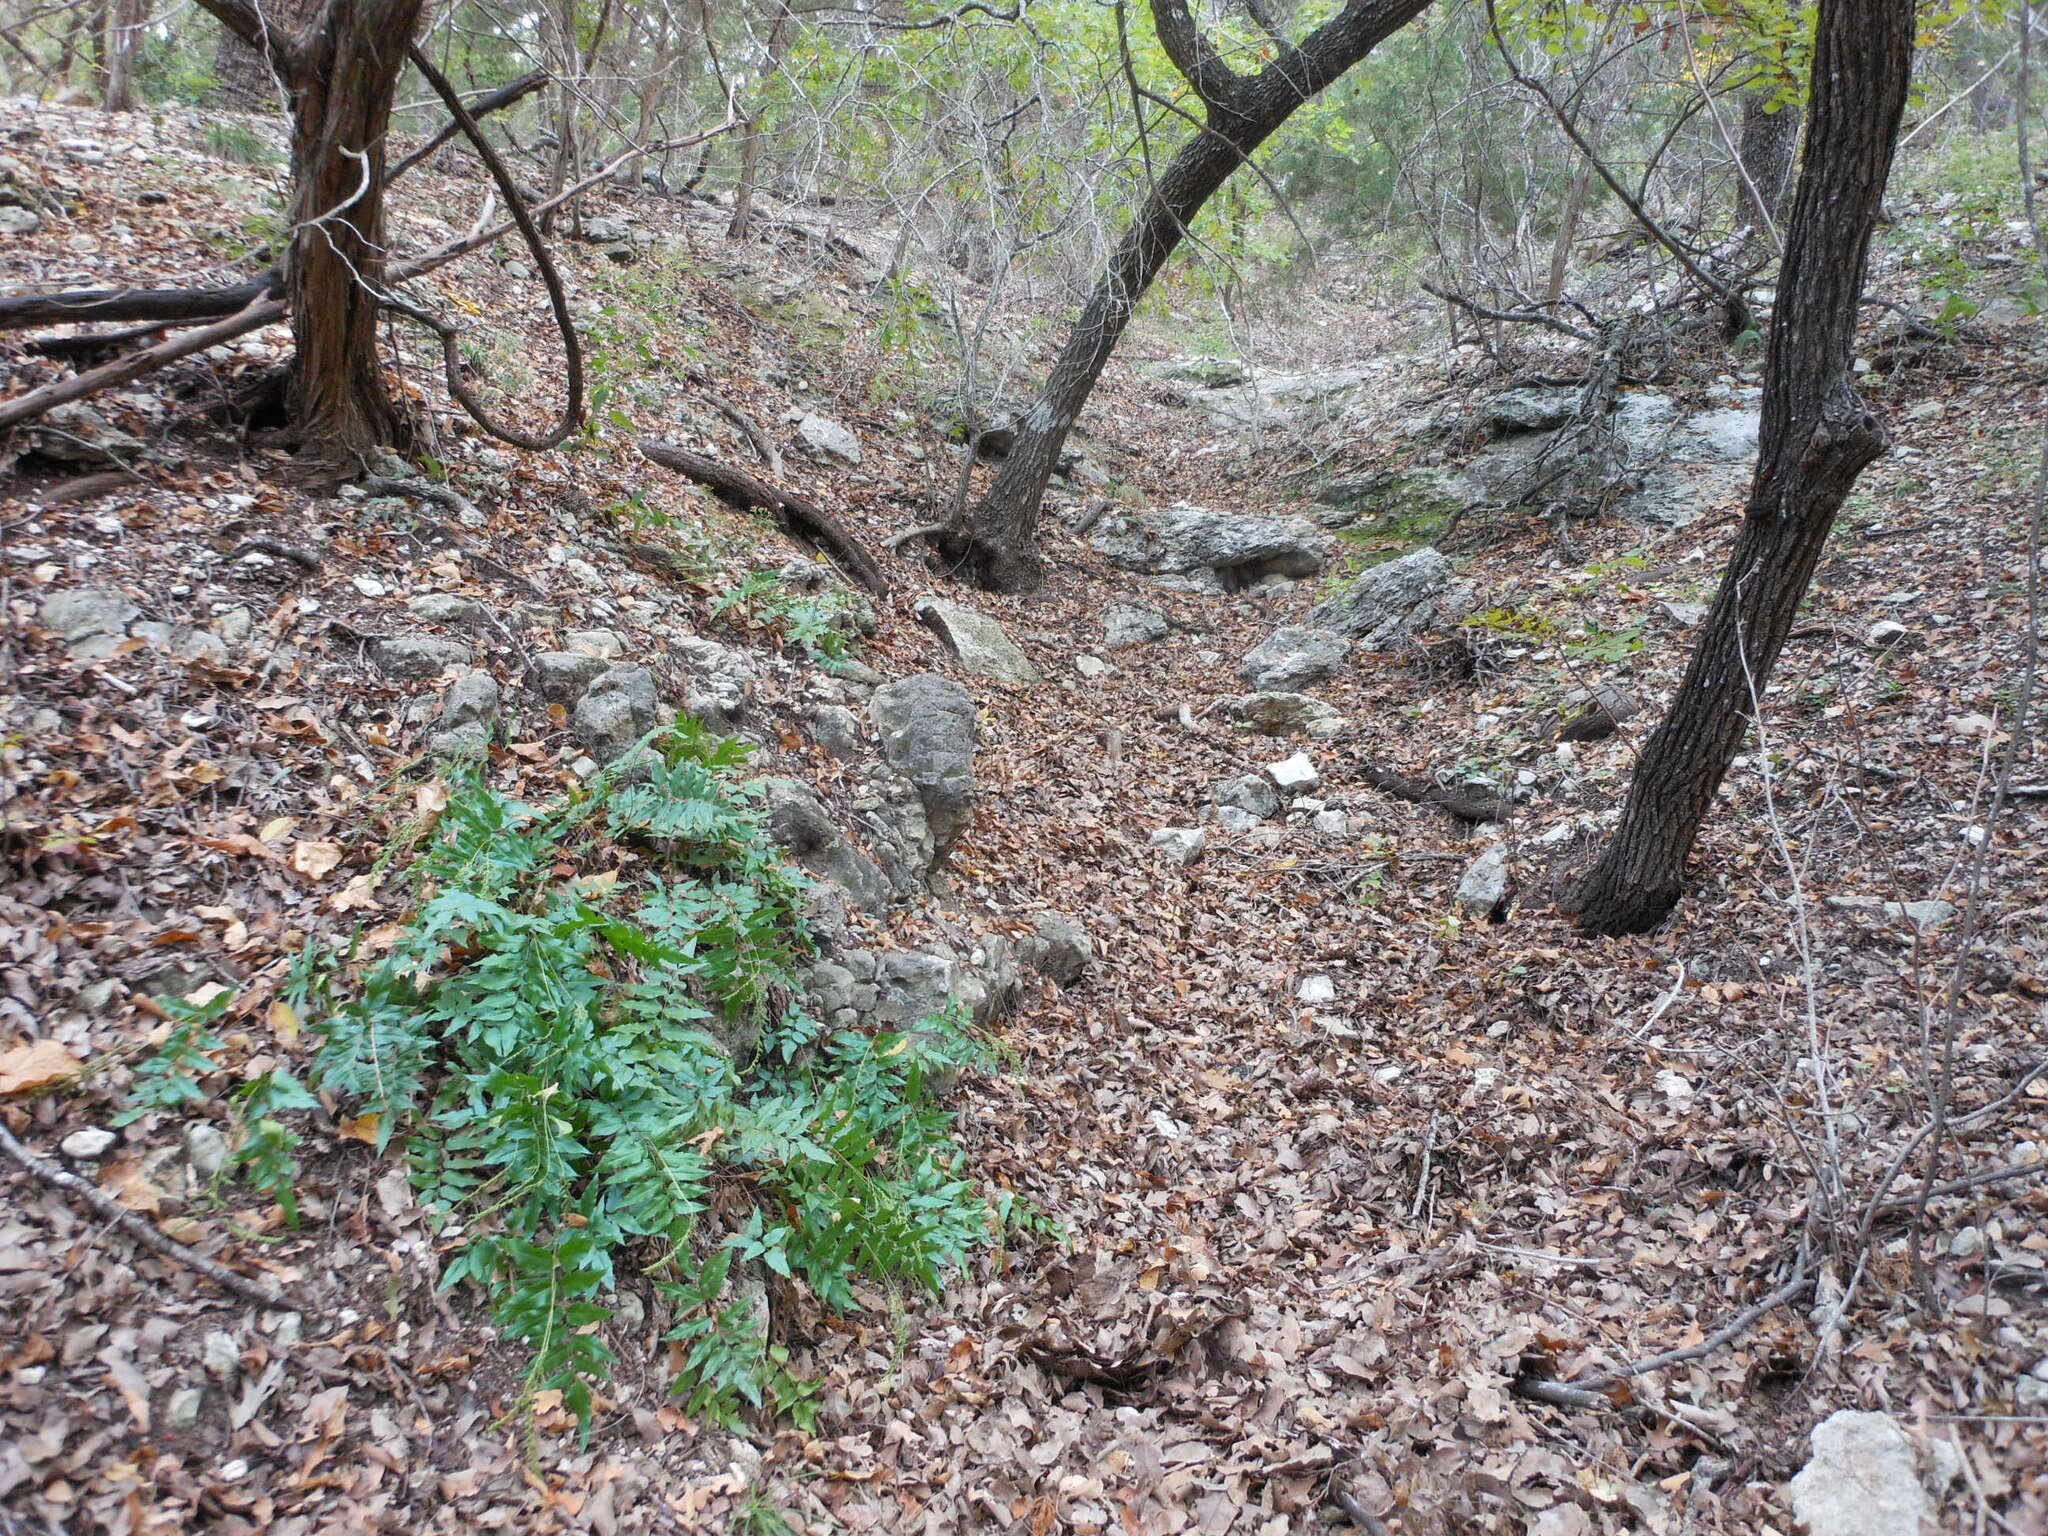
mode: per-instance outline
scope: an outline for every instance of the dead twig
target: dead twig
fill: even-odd
[[[201,1274],[245,1301],[270,1311],[292,1310],[293,1303],[281,1294],[268,1289],[179,1244],[137,1214],[122,1207],[116,1200],[85,1180],[40,1158],[0,1122],[0,1145],[23,1169],[47,1186],[78,1199],[100,1217],[121,1229],[136,1241],[161,1256]]]

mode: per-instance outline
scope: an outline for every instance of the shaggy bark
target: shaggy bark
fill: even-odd
[[[385,145],[396,82],[421,13],[422,0],[328,0],[290,28],[246,0],[200,0],[209,11],[264,57],[290,90],[292,105],[292,243],[285,262],[286,288],[296,345],[288,408],[301,451],[316,459],[342,463],[402,439],[403,423],[386,387],[375,343],[387,245],[384,225]]]
[[[1042,579],[1035,532],[1046,485],[1071,430],[1137,305],[1208,199],[1293,113],[1426,7],[1430,0],[1352,0],[1297,48],[1288,48],[1256,75],[1242,76],[1228,66],[1196,25],[1185,0],[1151,0],[1156,32],[1174,64],[1202,98],[1206,118],[1162,174],[1122,238],[1039,393],[1017,428],[1016,444],[964,526],[942,535],[940,549],[982,585],[999,591],[1029,591]]]
[[[1673,706],[1640,758],[1621,822],[1598,862],[1567,899],[1584,930],[1605,935],[1647,931],[1665,916],[1680,896],[1684,863],[1788,635],[1836,514],[1862,470],[1884,450],[1886,435],[1853,386],[1852,349],[1868,251],[1896,144],[1909,79],[1914,33],[1914,0],[1822,0],[1813,70],[1809,139],[1791,218],[1768,346],[1759,465],[1735,548]]]

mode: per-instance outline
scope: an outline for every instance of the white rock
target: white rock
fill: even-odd
[[[1190,866],[1198,862],[1206,851],[1207,833],[1199,828],[1163,828],[1152,832],[1150,839],[1150,845],[1183,865]]]
[[[1465,871],[1456,893],[1456,905],[1468,918],[1485,919],[1497,914],[1509,898],[1511,876],[1505,848],[1497,844],[1484,850]]]
[[[164,1417],[164,1426],[168,1431],[177,1432],[191,1429],[197,1424],[203,1404],[204,1390],[195,1386],[175,1390],[169,1398]]]
[[[1320,834],[1339,838],[1349,835],[1349,819],[1345,812],[1334,810],[1323,810],[1316,813],[1313,820],[1314,829]]]
[[[1290,757],[1266,766],[1265,772],[1282,792],[1313,789],[1320,783],[1320,775],[1306,753],[1296,753]]]
[[[184,1151],[196,1183],[203,1186],[211,1184],[225,1166],[231,1150],[224,1134],[216,1127],[206,1121],[197,1121],[188,1125],[183,1136]]]
[[[832,419],[811,412],[802,417],[797,424],[797,434],[807,449],[817,456],[854,466],[862,462],[863,452],[859,439],[850,429]]]
[[[1115,669],[1102,658],[1084,653],[1074,657],[1075,669],[1083,678],[1098,679],[1111,674]]]
[[[1867,646],[1877,649],[1888,648],[1902,642],[1911,633],[1906,625],[1892,620],[1884,620],[1873,625],[1866,633],[1865,642]]]
[[[1297,1000],[1312,1005],[1332,1004],[1336,998],[1336,987],[1333,979],[1325,974],[1303,978],[1297,989]]]
[[[99,1128],[85,1128],[67,1135],[60,1144],[60,1150],[67,1157],[83,1161],[97,1160],[108,1152],[118,1139],[115,1132]]]
[[[224,1383],[233,1382],[241,1368],[240,1349],[232,1335],[224,1331],[217,1330],[207,1333],[202,1344],[202,1365],[207,1374]]]
[[[1916,1536],[1936,1518],[1934,1504],[1920,1480],[1911,1439],[1895,1420],[1883,1413],[1840,1410],[1812,1430],[1813,1456],[1786,1489],[1794,1514],[1812,1536]]]

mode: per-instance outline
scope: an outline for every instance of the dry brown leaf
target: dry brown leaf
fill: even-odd
[[[294,844],[287,860],[289,866],[297,872],[315,881],[323,878],[340,864],[345,851],[340,843],[329,840],[302,840]]]
[[[36,1091],[63,1081],[79,1072],[83,1065],[64,1045],[52,1040],[39,1040],[28,1045],[16,1047],[0,1053],[0,1097]]]

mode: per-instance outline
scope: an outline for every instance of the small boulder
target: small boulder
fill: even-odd
[[[1831,1415],[1811,1432],[1812,1457],[1785,1489],[1794,1514],[1811,1536],[1918,1536],[1936,1520],[1936,1507],[1921,1479],[1912,1440],[1900,1423],[1885,1413],[1842,1410]]]
[[[141,616],[139,607],[124,594],[112,588],[79,588],[52,593],[42,604],[40,624],[57,635],[75,661],[100,660],[112,654],[125,639],[128,626]]]
[[[972,609],[938,599],[921,599],[914,609],[920,621],[937,633],[969,672],[1013,686],[1027,686],[1042,681],[1040,672],[993,619]]]
[[[672,640],[672,653],[684,662],[691,680],[685,703],[685,711],[721,731],[734,731],[747,714],[748,687],[758,674],[746,651],[690,635]]]
[[[1082,653],[1074,657],[1075,670],[1082,678],[1090,680],[1099,680],[1112,674],[1115,669],[1105,660],[1092,654]]]
[[[479,756],[487,751],[495,729],[501,704],[501,694],[498,683],[486,672],[472,671],[457,679],[442,696],[437,730],[430,736],[428,744],[431,751],[442,756]]]
[[[533,657],[528,674],[529,684],[546,703],[572,707],[594,681],[608,669],[608,664],[601,658],[574,652],[541,652]]]
[[[608,662],[617,660],[625,654],[625,641],[615,632],[608,629],[590,629],[569,632],[563,636],[563,644],[567,651],[604,660]]]
[[[851,710],[841,705],[825,704],[813,709],[811,720],[814,740],[833,757],[844,759],[854,757],[859,752],[862,740],[858,716]]]
[[[1026,964],[1046,975],[1062,988],[1077,983],[1094,957],[1093,945],[1086,931],[1071,919],[1056,913],[1042,913],[1033,919],[1033,932],[1020,942],[1019,953]]]
[[[474,658],[473,648],[465,641],[426,636],[403,636],[375,639],[369,645],[370,660],[387,676],[397,681],[418,682],[428,680],[450,669],[470,666]]]
[[[1282,626],[1244,657],[1239,668],[1239,675],[1255,692],[1295,692],[1307,684],[1331,677],[1346,666],[1351,644],[1345,636],[1330,630],[1297,626]]]
[[[1576,689],[1563,700],[1564,717],[1554,733],[1554,740],[1584,743],[1602,740],[1615,734],[1621,725],[1641,712],[1641,704],[1625,690],[1610,684],[1602,684],[1590,690]]]
[[[1267,779],[1258,775],[1246,775],[1218,782],[1212,791],[1212,798],[1219,807],[1235,808],[1256,819],[1264,819],[1278,814],[1283,804],[1281,796]]]
[[[1243,696],[1232,703],[1231,712],[1261,734],[1279,736],[1314,730],[1320,723],[1338,721],[1337,711],[1326,702],[1296,692],[1261,692]]]
[[[878,912],[887,907],[891,887],[881,868],[843,835],[818,793],[809,786],[787,778],[762,780],[768,830],[774,841],[811,875],[837,883],[863,911]]]
[[[132,625],[130,633],[180,661],[203,661],[218,664],[225,663],[229,655],[228,645],[218,635],[190,624],[144,620]]]
[[[1467,868],[1458,886],[1455,900],[1460,912],[1469,920],[1499,921],[1504,919],[1512,903],[1514,887],[1505,847],[1494,845],[1482,852]]]
[[[1865,637],[1866,646],[1874,650],[1886,650],[1898,646],[1910,636],[1911,632],[1907,625],[1894,620],[1883,620],[1871,626]]]
[[[1209,593],[1233,593],[1247,590],[1272,575],[1298,579],[1319,574],[1330,556],[1331,540],[1308,520],[1215,512],[1183,504],[1166,510],[1106,517],[1091,537],[1091,545],[1122,569],[1154,576],[1175,587]]]
[[[1289,757],[1266,766],[1265,773],[1283,795],[1298,794],[1315,788],[1320,782],[1320,774],[1306,753],[1297,753]]]
[[[1473,608],[1474,588],[1458,578],[1449,560],[1428,546],[1367,571],[1336,596],[1310,609],[1307,619],[1313,625],[1357,639],[1370,649],[1386,649],[1463,618]]]
[[[933,674],[921,674],[880,686],[869,702],[868,715],[878,734],[884,759],[915,788],[931,834],[934,866],[942,863],[972,817],[975,795],[973,756],[976,739],[976,717],[972,698],[961,684]]]
[[[841,423],[816,413],[808,413],[797,422],[797,434],[805,449],[818,458],[834,461],[847,466],[857,466],[862,462],[863,451],[857,435]]]
[[[1337,991],[1334,979],[1326,975],[1313,975],[1304,978],[1298,985],[1296,995],[1298,1001],[1313,1006],[1327,1005],[1336,1002]]]
[[[1207,835],[1201,828],[1163,828],[1154,831],[1150,837],[1150,846],[1184,866],[1191,866],[1199,862],[1207,848]]]
[[[409,600],[407,607],[412,617],[427,622],[465,628],[481,627],[489,622],[489,612],[483,603],[475,599],[457,594],[443,593],[423,593]]]
[[[115,1132],[95,1127],[74,1131],[60,1141],[60,1151],[68,1158],[80,1161],[95,1161],[106,1155],[116,1144],[118,1137]]]
[[[1126,603],[1114,603],[1105,610],[1102,619],[1106,645],[1116,649],[1164,640],[1172,631],[1171,623],[1164,615],[1149,607]]]
[[[645,666],[623,664],[610,667],[595,679],[575,706],[571,722],[580,740],[601,764],[609,764],[623,755],[658,724],[661,710],[655,675]]]

